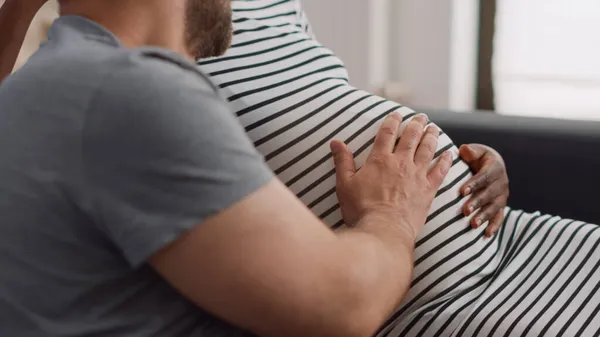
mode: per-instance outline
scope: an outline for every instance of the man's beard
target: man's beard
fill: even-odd
[[[188,0],[186,11],[186,33],[185,42],[189,53],[196,59],[223,55],[230,46],[232,37],[232,15],[231,0]]]

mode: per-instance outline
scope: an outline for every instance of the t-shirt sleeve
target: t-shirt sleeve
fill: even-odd
[[[87,198],[87,210],[95,224],[112,240],[132,266],[137,267],[162,248],[175,240],[182,234],[203,222],[207,218],[231,206],[270,181],[273,175],[226,104],[203,75],[180,62],[173,62],[170,58],[139,54],[116,65],[90,102],[83,131],[82,166],[85,194]]]

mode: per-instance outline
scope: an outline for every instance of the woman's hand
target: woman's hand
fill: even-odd
[[[471,144],[460,146],[459,153],[461,157],[471,168],[477,172],[475,176],[471,179],[461,188],[461,192],[464,196],[474,195],[465,205],[463,210],[464,214],[468,216],[476,212],[478,213],[472,220],[472,226],[476,229],[489,220],[489,224],[486,230],[486,236],[490,237],[495,235],[504,221],[504,208],[506,207],[509,194],[509,181],[504,161],[500,154],[493,149],[487,146],[479,144]]]

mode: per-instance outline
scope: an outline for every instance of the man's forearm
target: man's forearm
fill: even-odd
[[[339,231],[336,240],[325,247],[315,243],[310,254],[315,258],[302,273],[296,274],[295,278],[299,283],[289,288],[291,294],[304,294],[300,297],[291,296],[286,299],[300,305],[301,310],[295,311],[294,320],[286,321],[285,329],[275,331],[253,330],[263,336],[321,336],[366,337],[372,336],[399,305],[411,285],[414,260],[414,237],[399,224],[399,219],[373,215],[360,221],[356,227]]]
[[[344,243],[347,256],[352,264],[358,269],[353,272],[360,281],[359,284],[363,287],[362,310],[376,316],[377,324],[381,324],[398,306],[410,287],[412,280],[414,257],[415,235],[408,225],[399,224],[403,220],[374,215],[366,218],[359,222],[356,227],[340,233],[339,238]]]
[[[0,82],[4,80],[12,71],[26,35],[30,24],[37,12],[43,4],[43,1],[6,0],[4,4],[0,9],[0,45]]]

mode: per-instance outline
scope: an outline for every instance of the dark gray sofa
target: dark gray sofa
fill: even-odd
[[[487,112],[469,113],[461,113],[430,111],[423,111],[453,139],[456,145],[468,143],[482,143],[497,149],[505,159],[510,180],[511,195],[509,201],[510,207],[533,211],[537,211],[600,224],[600,122],[575,121],[501,116]]]

